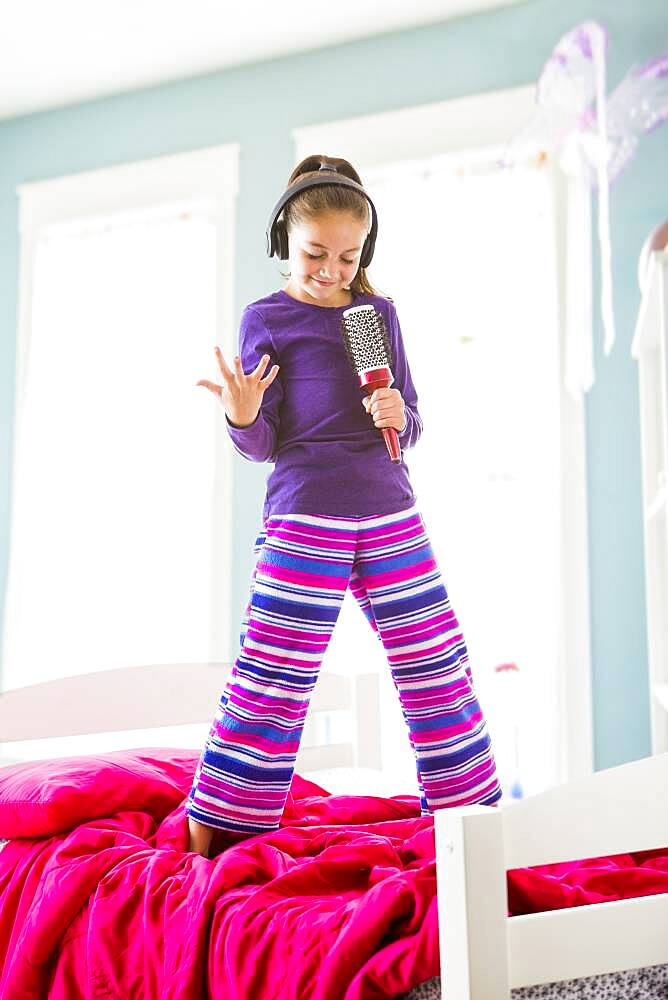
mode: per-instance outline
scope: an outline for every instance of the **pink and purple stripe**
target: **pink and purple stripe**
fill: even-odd
[[[348,586],[383,645],[401,705],[415,759],[422,813],[463,804],[497,802],[502,796],[486,721],[475,693],[464,638],[450,603],[420,512],[414,507],[384,516],[348,518],[305,514],[271,515],[255,541],[256,563],[240,635],[241,649],[223,693],[195,774],[185,812],[205,825],[252,834],[278,828],[288,794],[310,697]]]

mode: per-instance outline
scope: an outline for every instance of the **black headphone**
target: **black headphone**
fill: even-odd
[[[266,245],[269,258],[276,253],[281,260],[288,259],[289,255],[287,228],[284,219],[276,219],[287,202],[304,190],[310,187],[327,184],[335,184],[352,188],[364,196],[371,206],[372,224],[361,251],[359,267],[368,267],[373,257],[378,226],[376,209],[369,195],[360,184],[340,173],[336,178],[315,176],[306,178],[291,185],[281,197],[272,211],[266,233]],[[338,166],[323,160],[320,164],[319,170],[327,170],[338,172]]]

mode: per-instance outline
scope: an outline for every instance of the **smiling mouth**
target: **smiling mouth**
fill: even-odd
[[[312,279],[322,285],[328,286],[334,284],[334,282],[326,282],[316,278]]]

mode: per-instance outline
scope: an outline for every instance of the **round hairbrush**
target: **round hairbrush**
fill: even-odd
[[[390,340],[382,314],[371,305],[362,305],[348,308],[342,313],[341,330],[343,339],[352,368],[367,396],[378,388],[390,386],[394,380],[391,370],[392,356]],[[390,459],[394,462],[401,462],[401,451],[396,429],[392,427],[381,428]]]

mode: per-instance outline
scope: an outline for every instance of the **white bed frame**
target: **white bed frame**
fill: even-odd
[[[477,805],[436,811],[435,822],[442,996],[448,1000],[508,1000],[510,989],[668,963],[668,893],[523,915],[507,918],[506,870],[516,868],[668,847],[668,752],[611,768],[495,809]]]
[[[195,749],[202,748],[232,666],[228,663],[198,663],[156,664],[113,669],[66,677],[0,693],[0,767],[26,758],[8,756],[3,744],[91,734],[128,732],[128,738],[122,742],[126,748],[136,746],[130,731],[201,724],[202,741]],[[332,769],[356,768],[377,771],[381,766],[379,689],[377,674],[363,673],[349,677],[321,671],[311,699],[296,764],[297,771],[325,773]],[[314,744],[318,732],[317,716],[340,710],[348,711],[352,717],[353,736],[344,742]],[[166,730],[155,745],[172,746],[184,744],[171,742],[172,734]],[[191,746],[192,737],[184,745]]]
[[[477,805],[438,810],[434,817],[436,845],[442,1000],[510,1000],[510,989],[668,963],[668,893],[507,918],[506,873],[508,869],[628,852],[668,847],[668,752],[609,769],[516,802],[500,802],[500,808]],[[130,667],[65,678],[0,694],[0,742],[166,727],[194,723],[210,724],[231,665],[206,663]],[[314,689],[307,724],[315,712],[350,709],[356,722],[351,742],[309,747],[306,726],[297,760],[296,771],[309,773],[338,768],[378,768],[380,764],[380,731],[377,676],[371,674],[348,678],[322,672]]]

